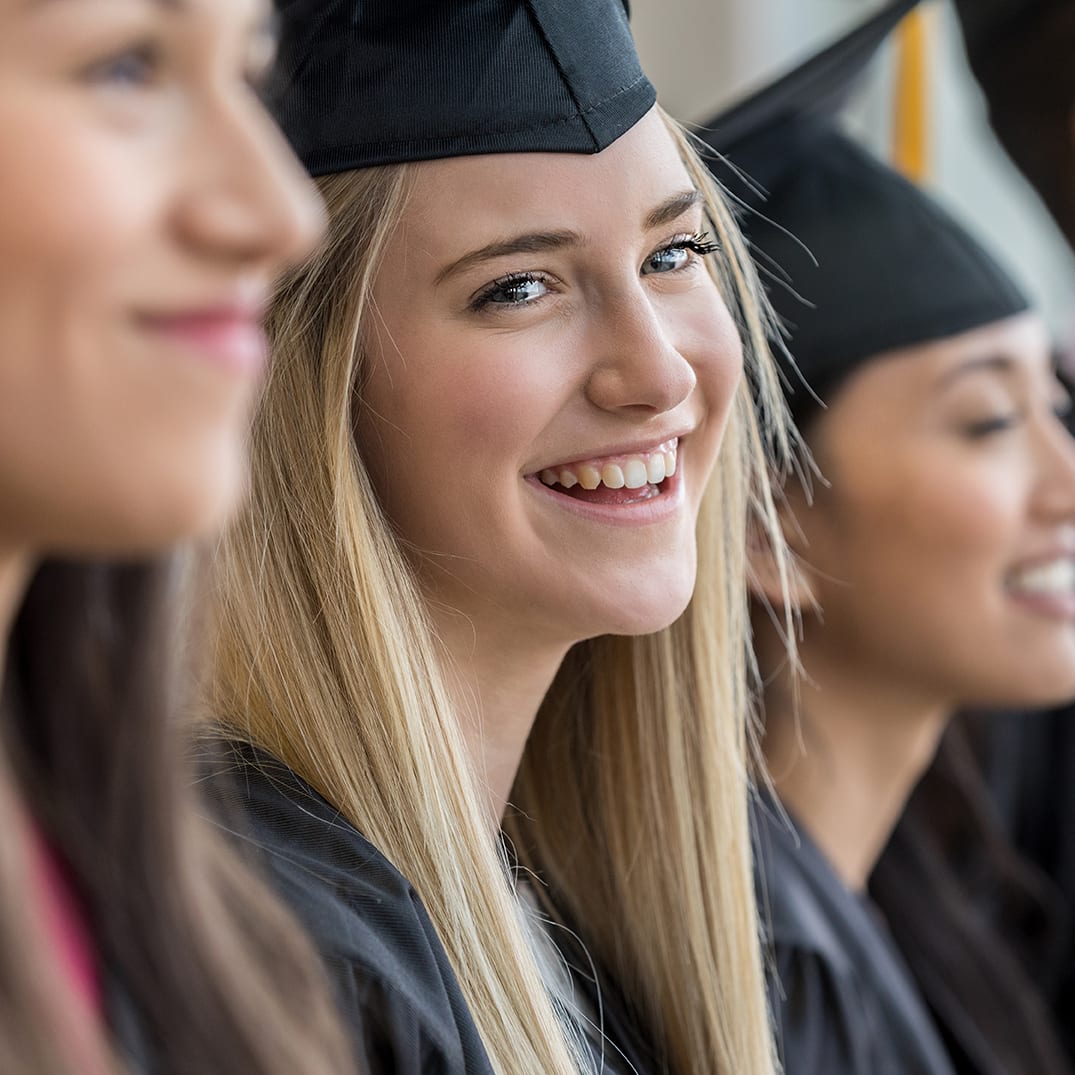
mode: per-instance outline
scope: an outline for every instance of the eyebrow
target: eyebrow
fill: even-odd
[[[999,355],[988,355],[968,360],[945,372],[938,380],[938,388],[946,388],[968,375],[977,372],[994,372],[1010,376],[1014,373],[1016,364],[1009,356]]]
[[[543,252],[581,244],[583,240],[579,233],[570,230],[526,233],[503,240],[498,240],[466,254],[439,271],[433,283],[438,286],[451,276],[460,274],[488,261],[512,255]],[[653,209],[644,217],[643,226],[648,231],[673,223],[701,202],[701,194],[693,188],[673,195]]]
[[[671,196],[651,211],[646,217],[644,223],[645,230],[652,230],[675,222],[702,202],[702,196],[698,190],[692,188]]]

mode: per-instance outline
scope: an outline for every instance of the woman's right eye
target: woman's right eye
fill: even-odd
[[[473,309],[478,310],[494,306],[503,308],[527,305],[536,301],[548,293],[548,287],[542,278],[534,274],[527,273],[511,275],[495,281],[475,298],[472,304]]]
[[[144,43],[126,50],[95,64],[87,70],[86,77],[92,83],[107,87],[140,89],[151,86],[156,80],[159,73],[160,57],[155,47],[149,43]]]
[[[1019,416],[1013,412],[1009,414],[998,414],[992,417],[968,424],[965,428],[966,435],[972,439],[980,439],[1012,429],[1017,423]]]

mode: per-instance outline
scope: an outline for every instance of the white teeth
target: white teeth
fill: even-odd
[[[608,464],[601,470],[601,478],[606,487],[613,489],[619,489],[625,486],[625,477],[622,469],[617,464]]]
[[[588,490],[594,490],[601,484],[602,478],[601,472],[595,467],[591,465],[584,465],[578,468],[578,476],[579,482],[583,489]]]
[[[1011,581],[1011,588],[1022,592],[1036,594],[1070,594],[1075,592],[1075,559],[1061,559],[1020,571]]]
[[[585,490],[593,491],[603,484],[610,489],[640,489],[648,485],[657,486],[676,473],[678,440],[671,440],[651,451],[631,456],[619,457],[618,462],[607,462],[602,465],[597,462],[543,469],[538,475],[541,482],[548,486],[558,485],[568,490],[578,486]]]
[[[624,483],[627,489],[639,489],[649,482],[647,465],[640,459],[630,459],[623,469]]]

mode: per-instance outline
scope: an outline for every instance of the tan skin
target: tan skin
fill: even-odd
[[[737,331],[703,262],[686,241],[705,226],[687,174],[659,115],[655,111],[599,155],[527,154],[442,160],[420,166],[417,186],[374,288],[379,317],[368,333],[373,365],[365,393],[370,418],[359,425],[360,444],[388,513],[413,551],[461,710],[473,716],[467,730],[480,771],[485,775],[495,817],[501,816],[534,716],[565,654],[576,641],[605,633],[637,633],[661,629],[681,614],[693,588],[696,558],[694,531],[699,502],[718,449],[742,366]],[[659,442],[679,433],[683,502],[663,520],[645,525],[619,525],[572,514],[533,478],[541,468]],[[448,269],[473,250],[532,232],[561,237],[553,242]]]
[[[1075,446],[1057,414],[1069,404],[1051,369],[1045,329],[1029,313],[953,338],[868,361],[841,386],[807,435],[828,485],[818,487],[812,505],[800,491],[789,490],[785,530],[803,570],[796,598],[804,616],[798,725],[792,686],[775,631],[759,616],[758,653],[767,680],[765,753],[780,795],[852,889],[863,888],[916,783],[931,761],[941,734],[954,711],[966,706],[1027,707],[1055,703],[1075,695],[1075,595],[1063,571],[1050,582],[1040,571],[1075,559]],[[762,592],[777,599],[773,565],[762,549],[754,557]]]
[[[36,561],[48,555],[137,556],[210,531],[223,521],[245,485],[245,426],[266,359],[259,320],[273,275],[309,250],[323,226],[321,205],[260,104],[250,82],[263,76],[274,50],[267,3],[251,0],[0,0],[0,385],[0,637],[5,639]]]

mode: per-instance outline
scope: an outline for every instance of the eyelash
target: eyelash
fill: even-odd
[[[523,272],[509,274],[493,281],[474,298],[470,305],[472,311],[482,311],[492,304],[492,297],[496,292],[515,286],[538,282],[548,284],[549,276],[539,272]],[[678,249],[687,249],[701,258],[721,250],[720,244],[708,232],[698,232],[677,237],[652,252],[646,259],[647,262],[659,254]],[[691,262],[686,265],[660,275],[682,272],[690,268]],[[513,304],[503,304],[507,309]]]
[[[691,250],[700,256],[705,256],[717,252],[721,249],[721,244],[709,232],[698,232],[688,236],[674,240],[659,251],[683,247]]]

